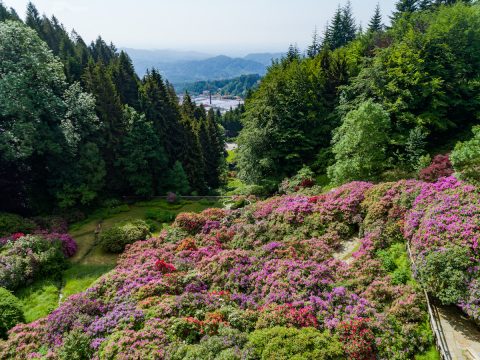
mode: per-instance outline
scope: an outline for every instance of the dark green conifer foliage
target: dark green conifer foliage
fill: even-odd
[[[121,50],[120,54],[112,66],[112,76],[122,103],[130,106],[138,110],[140,108],[139,103],[139,80],[136,74],[131,60],[127,54]]]
[[[200,123],[196,118],[196,106],[187,92],[184,96],[181,108],[181,124],[183,125],[185,132],[185,138],[184,148],[181,155],[182,164],[191,186],[193,190],[200,193],[204,193],[207,189],[207,185],[205,181],[205,161],[199,136],[200,130]]]
[[[160,140],[151,121],[146,118],[143,114],[138,114],[134,109],[127,106],[124,112],[124,117],[127,123],[127,132],[123,139],[118,162],[127,181],[131,192],[139,196],[150,197],[158,193],[167,177],[167,160],[166,155]]]
[[[191,189],[189,183],[188,178],[186,174],[180,161],[175,161],[173,168],[169,170],[165,184],[165,189],[180,195],[188,195]]]
[[[400,0],[396,3],[395,7],[395,11],[393,13],[391,17],[392,22],[395,22],[405,14],[411,14],[416,11],[418,10],[418,0]]]
[[[311,58],[313,58],[317,56],[320,53],[321,49],[321,42],[318,33],[317,29],[315,28],[312,38],[312,42],[310,46],[308,47],[307,52],[307,56]]]
[[[210,188],[215,189],[220,185],[219,181],[221,172],[224,164],[224,142],[218,125],[216,121],[214,109],[210,109],[206,116],[202,120],[200,130],[200,140],[205,162],[205,178],[207,183]]]
[[[123,116],[123,108],[114,84],[110,75],[102,61],[94,64],[92,60],[87,66],[83,79],[86,90],[93,94],[96,99],[96,111],[101,123],[101,139],[99,139],[100,147],[106,164],[107,174],[107,187],[112,190],[117,191],[121,190],[121,186],[122,178],[116,165],[118,161],[118,152],[122,139],[126,132],[126,126]]]
[[[324,47],[334,50],[343,46],[354,40],[356,37],[358,28],[355,23],[352,10],[351,4],[349,1],[344,8],[338,7],[330,24],[327,28],[324,35]]]
[[[371,19],[369,23],[368,31],[371,32],[378,32],[383,30],[384,26],[382,22],[382,16],[380,6],[381,5],[377,4],[374,14]]]

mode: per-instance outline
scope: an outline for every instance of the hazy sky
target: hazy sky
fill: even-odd
[[[34,3],[40,12],[50,16],[54,14],[69,30],[73,28],[88,42],[100,35],[107,41],[112,41],[119,47],[128,47],[150,49],[162,49],[195,50],[215,54],[220,53],[236,55],[257,51],[285,51],[290,43],[297,43],[302,49],[309,43],[313,29],[317,26],[322,32],[326,23],[332,16],[339,3],[344,4],[347,0],[240,0],[236,1],[220,0],[45,0],[35,0]],[[381,6],[385,22],[394,7],[395,0],[351,0],[356,19],[365,26],[368,22],[378,1]],[[3,0],[4,5],[15,8],[23,18],[28,0]]]

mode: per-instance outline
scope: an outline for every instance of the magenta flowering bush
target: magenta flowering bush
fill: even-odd
[[[48,234],[38,233],[34,235],[25,235],[20,233],[16,233],[0,241],[0,286],[10,290],[14,290],[29,283],[42,276],[50,276],[63,270],[66,266],[66,258],[72,256],[77,251],[77,244],[68,234]]]
[[[314,195],[291,194],[253,203],[240,210],[211,209],[199,214],[180,214],[171,228],[163,231],[159,237],[128,245],[114,270],[96,281],[87,291],[69,298],[47,317],[31,324],[18,325],[10,331],[8,340],[0,343],[0,358],[56,358],[79,332],[89,343],[93,359],[116,358],[122,359],[145,358],[259,358],[264,333],[291,334],[282,340],[282,347],[288,346],[288,341],[305,341],[312,353],[322,354],[321,342],[308,341],[318,336],[336,346],[336,354],[342,358],[409,359],[429,348],[431,339],[422,292],[415,282],[402,282],[395,278],[397,264],[386,262],[388,250],[405,251],[401,244],[409,240],[418,266],[426,253],[453,245],[467,246],[470,256],[478,260],[477,237],[479,233],[480,196],[477,189],[447,177],[433,184],[410,180],[376,185],[362,182],[351,183],[326,193]],[[478,319],[479,293],[478,268],[468,267],[464,296],[458,303],[469,315]],[[346,261],[344,245],[352,242],[358,243]]]

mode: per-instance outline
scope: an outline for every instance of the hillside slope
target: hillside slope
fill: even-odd
[[[434,185],[411,180],[375,185],[360,182],[348,184],[328,193],[313,196],[297,194],[272,198],[240,210],[209,209],[200,214],[179,214],[173,227],[156,238],[134,244],[121,257],[115,270],[104,276],[85,292],[71,297],[48,317],[27,325],[20,325],[11,330],[8,341],[0,343],[0,357],[8,359],[60,354],[67,349],[100,358],[191,358],[270,359],[275,354],[284,359],[297,355],[307,359],[368,358],[376,355],[383,359],[407,359],[428,349],[432,340],[422,293],[410,272],[404,246],[404,234],[410,240],[418,263],[427,253],[444,254],[461,243],[478,262],[479,202],[469,201],[480,197],[478,189],[447,177]],[[464,264],[464,281],[471,283],[468,289],[459,287],[462,307],[478,321],[477,280],[472,264]],[[342,246],[354,237],[360,237],[360,245],[348,262],[335,259]]]

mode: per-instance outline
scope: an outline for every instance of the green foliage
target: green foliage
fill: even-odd
[[[173,166],[173,168],[168,171],[167,176],[165,183],[165,188],[177,194],[183,195],[187,195],[190,191],[190,187],[188,179],[182,165],[179,161],[176,161]]]
[[[146,219],[154,220],[155,221],[161,223],[168,223],[172,222],[175,218],[175,213],[170,211],[158,209],[150,209],[145,212],[145,215]]]
[[[336,163],[329,168],[329,176],[334,184],[339,184],[354,180],[371,180],[376,178],[385,167],[386,153],[386,148],[388,141],[388,133],[390,129],[390,122],[389,115],[381,106],[370,101],[361,104],[357,110],[353,110],[346,115],[342,125],[335,131],[333,139],[333,152],[335,157]]]
[[[264,360],[270,360],[277,359],[281,360],[294,359],[299,360],[336,359],[340,359],[344,358],[341,344],[337,338],[327,332],[321,332],[313,328],[304,328],[300,329],[280,327],[276,327],[267,329],[257,330],[249,335],[249,341],[247,345],[252,348],[257,358]]]
[[[58,351],[58,355],[60,360],[86,360],[90,359],[93,353],[93,349],[90,345],[91,341],[89,335],[80,329],[78,329],[70,332],[64,339],[63,343]]]
[[[145,240],[150,234],[149,226],[144,220],[134,220],[123,224],[118,224],[101,233],[100,238],[100,243],[105,251],[113,253],[119,253],[123,251],[126,245],[141,240]]]
[[[404,244],[400,243],[396,243],[387,249],[378,251],[377,255],[381,261],[384,268],[390,274],[392,278],[392,282],[394,285],[405,284],[411,280],[411,274],[410,265],[407,253]]]
[[[480,184],[480,126],[475,126],[472,130],[474,135],[473,138],[467,141],[457,143],[453,151],[450,155],[450,159],[454,168],[457,177],[463,180],[470,181],[476,184]]]
[[[0,339],[6,339],[7,331],[17,324],[26,321],[24,317],[19,300],[11,293],[7,290],[0,287]]]
[[[48,278],[39,280],[28,286],[17,291],[16,295],[20,300],[22,309],[24,313],[26,322],[31,322],[46,316],[58,306],[59,300],[59,281]]]
[[[444,305],[452,304],[456,304],[465,297],[467,288],[468,275],[467,270],[473,265],[470,256],[469,249],[458,246],[454,246],[427,253],[422,260],[422,266],[419,267],[418,276],[420,282],[427,290],[431,294],[440,300]]]
[[[93,284],[98,278],[112,269],[114,265],[106,265],[102,264],[98,265],[82,264],[74,264],[68,269],[64,271],[63,275],[63,279],[64,285],[62,290],[63,298],[66,299],[71,295],[79,293],[85,290]],[[58,304],[58,294],[56,299]]]
[[[8,213],[0,213],[0,237],[7,236],[16,233],[28,233],[35,229],[36,227],[35,223],[32,221],[24,218],[19,215]]]

